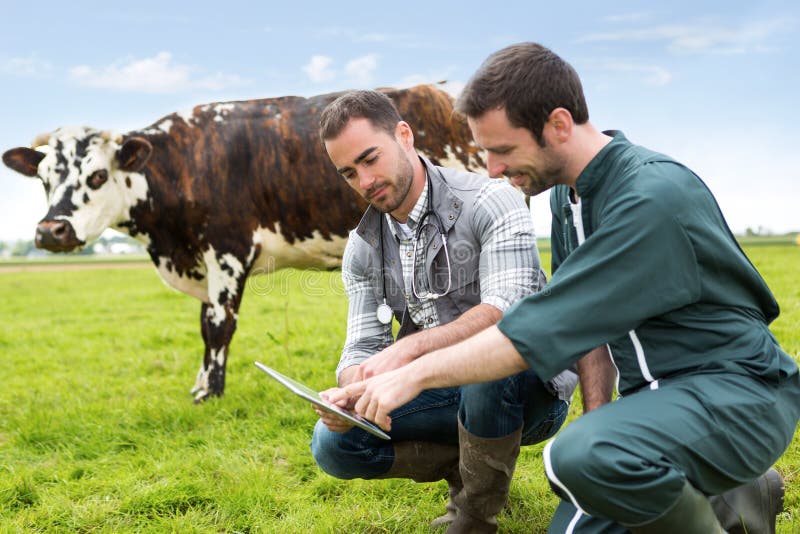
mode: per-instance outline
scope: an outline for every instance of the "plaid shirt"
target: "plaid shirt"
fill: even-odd
[[[459,220],[456,224],[471,224],[481,244],[479,273],[480,281],[481,303],[491,304],[503,312],[514,303],[537,289],[539,271],[538,254],[531,254],[535,249],[535,237],[531,215],[518,193],[503,180],[491,180],[482,187],[475,199],[472,220]],[[392,326],[380,323],[375,314],[379,304],[372,281],[354,262],[354,244],[348,243],[343,259],[342,276],[349,301],[347,333],[336,377],[344,368],[361,363],[371,356],[393,343]],[[428,184],[409,215],[408,225],[412,232],[412,236],[407,237],[396,221],[387,215],[392,231],[398,237],[408,311],[416,324],[428,328],[440,325],[433,300],[421,302],[413,296],[410,276],[413,258],[413,233],[420,218],[427,209]],[[420,242],[417,248],[418,275],[415,281],[419,295],[427,289],[427,276],[424,270],[424,243]],[[360,238],[353,232],[350,241]]]
[[[422,232],[417,244],[417,256],[416,266],[413,265],[414,259],[414,236],[421,218],[427,210],[428,184],[426,179],[426,184],[420,197],[410,213],[407,222],[411,234],[407,235],[398,222],[393,219],[390,214],[384,214],[392,232],[399,243],[399,249],[408,311],[413,322],[418,326],[425,329],[440,325],[433,299],[418,300],[414,295],[412,284],[416,284],[417,294],[424,294],[429,287],[425,266],[426,234]],[[426,219],[426,223],[433,223],[436,217],[431,214]],[[412,275],[414,267],[417,271]],[[413,281],[412,276],[416,277]]]

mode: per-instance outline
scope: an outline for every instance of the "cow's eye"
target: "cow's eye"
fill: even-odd
[[[108,179],[108,172],[105,170],[98,170],[91,174],[87,180],[87,184],[90,188],[95,190],[100,188]]]

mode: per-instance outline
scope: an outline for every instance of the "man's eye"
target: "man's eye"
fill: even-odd
[[[370,165],[377,161],[378,157],[377,156],[364,160],[366,164]]]
[[[92,173],[87,180],[87,184],[90,188],[95,190],[100,188],[108,179],[108,172],[105,170],[99,170]]]

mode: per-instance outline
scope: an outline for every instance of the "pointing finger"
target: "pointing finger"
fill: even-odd
[[[349,396],[344,388],[331,388],[331,389],[321,392],[320,395],[323,399],[329,402],[337,405],[341,402],[345,402],[348,400]]]
[[[367,381],[358,381],[350,384],[340,390],[340,391],[344,396],[344,398],[354,397],[358,397],[363,394],[367,387]]]

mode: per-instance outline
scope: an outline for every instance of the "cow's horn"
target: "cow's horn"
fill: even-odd
[[[37,135],[31,144],[32,148],[35,148],[43,145],[47,145],[51,137],[51,133],[43,133],[38,135]]]
[[[103,130],[100,135],[104,140],[114,142],[121,145],[123,139],[122,135],[121,135],[109,130]]]

